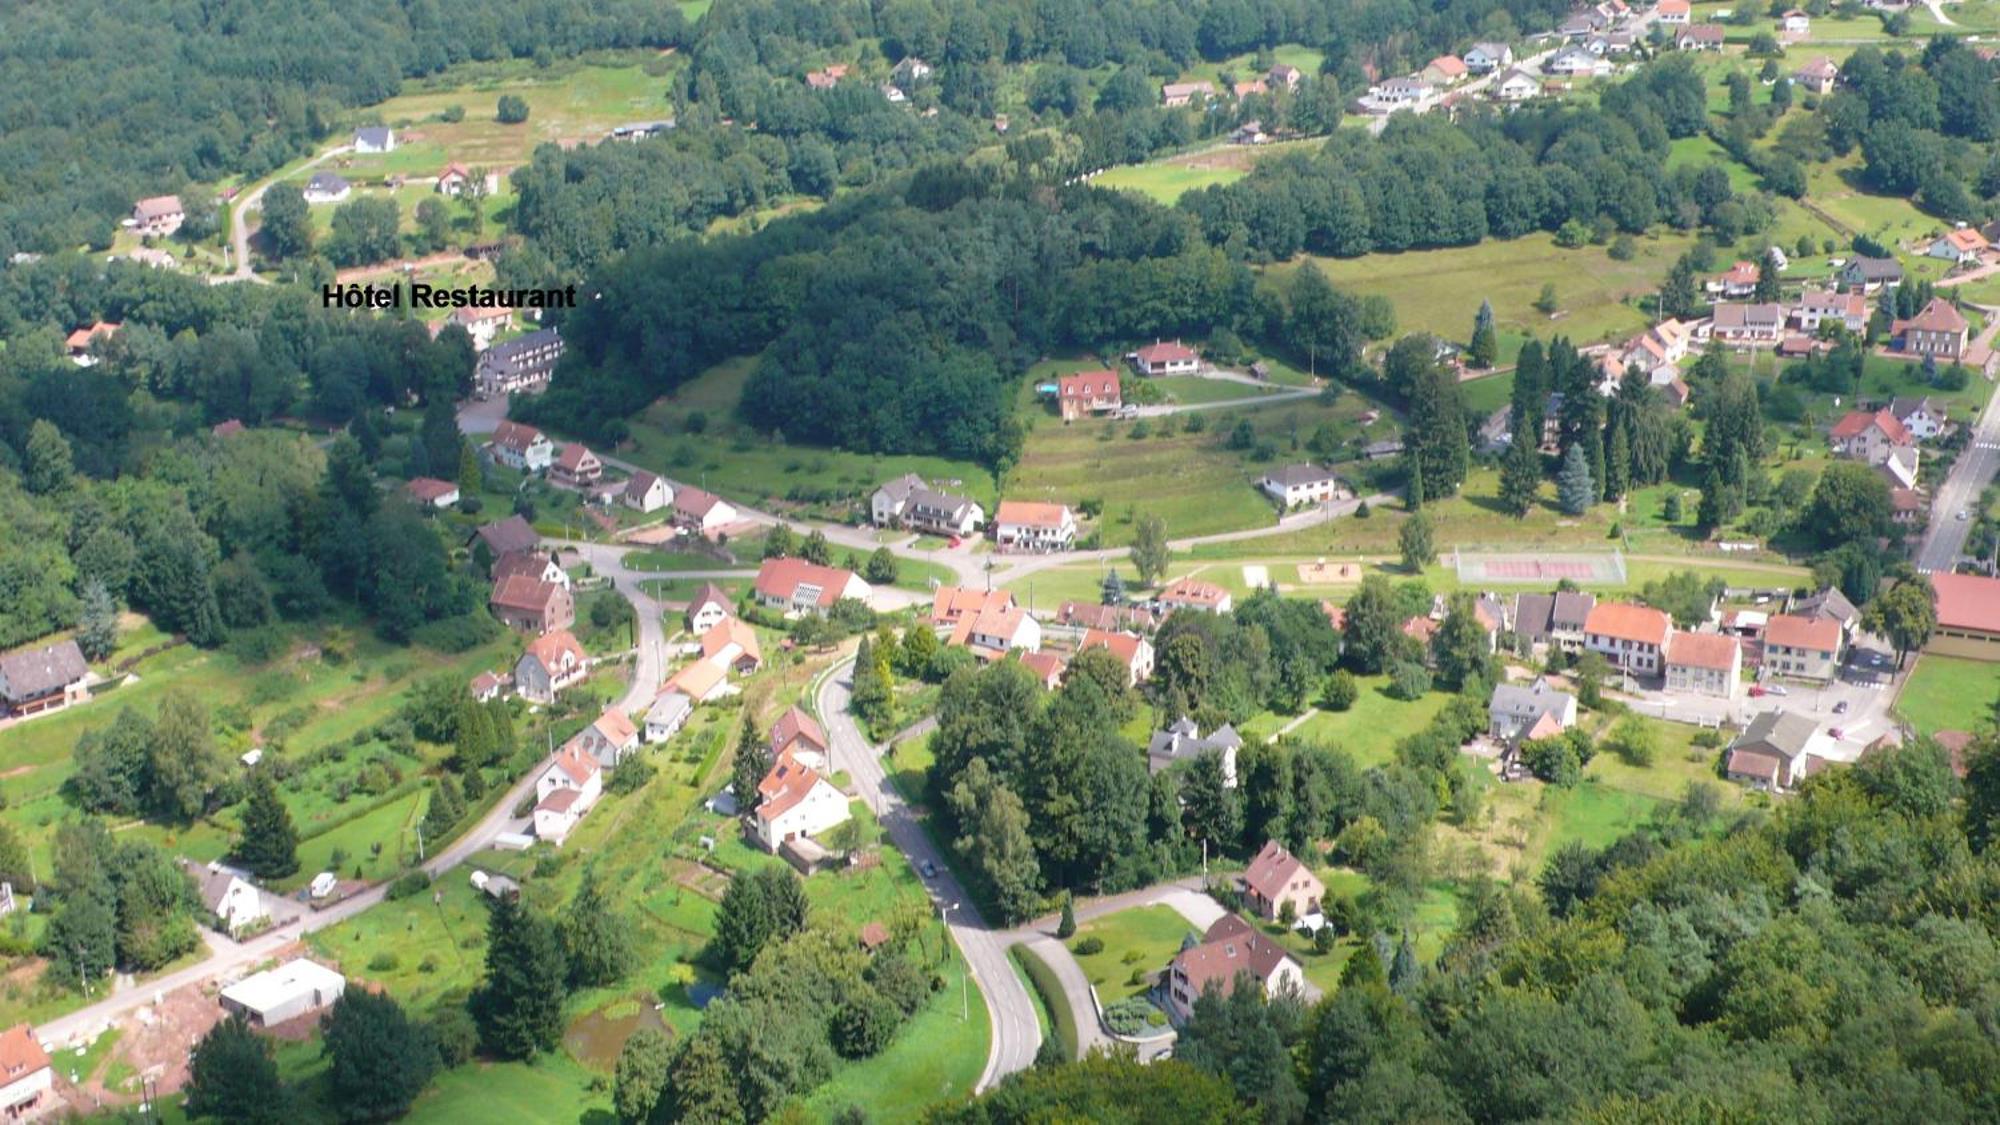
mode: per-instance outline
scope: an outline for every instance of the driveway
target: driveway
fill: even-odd
[[[231,273],[216,276],[211,279],[212,284],[245,280],[257,283],[268,283],[266,279],[255,274],[250,265],[248,214],[253,208],[261,209],[261,200],[269,187],[283,176],[281,171],[233,201],[230,214],[231,230],[230,235],[234,263]],[[351,145],[339,145],[331,148],[315,156],[294,172],[305,171],[333,157],[351,151]]]
[[[1031,1067],[1042,1040],[1035,1004],[1015,972],[1007,953],[1012,936],[989,925],[959,883],[916,816],[886,779],[878,751],[862,734],[848,712],[853,664],[851,659],[830,670],[821,681],[814,702],[820,720],[829,737],[834,769],[847,771],[855,791],[877,817],[893,843],[920,872],[928,863],[937,873],[924,880],[934,906],[949,910],[949,928],[986,1003],[992,1031],[988,1058],[975,1090],[984,1091],[1005,1076]]]
[[[1890,712],[1903,674],[1895,671],[1893,649],[1882,640],[1866,634],[1857,634],[1849,660],[1836,682],[1821,686],[1782,680],[1782,694],[1769,693],[1754,698],[1746,691],[1733,701],[1687,693],[1648,690],[1615,693],[1637,713],[1666,720],[1708,726],[1746,726],[1758,715],[1767,711],[1785,711],[1813,716],[1824,728],[1841,730],[1843,736],[1831,746],[1829,756],[1839,761],[1853,761],[1876,739],[1901,729]]]

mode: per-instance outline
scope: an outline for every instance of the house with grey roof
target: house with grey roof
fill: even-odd
[[[1496,740],[1510,745],[1558,735],[1576,724],[1577,704],[1573,695],[1555,689],[1544,676],[1527,685],[1504,683],[1495,686],[1489,701],[1489,735]]]
[[[1594,595],[1573,591],[1558,591],[1551,594],[1526,593],[1516,596],[1513,615],[1513,629],[1516,636],[1538,651],[1553,645],[1567,652],[1576,653],[1582,650],[1585,624],[1596,603]]]
[[[1842,266],[1840,276],[1841,285],[1850,288],[1860,288],[1864,292],[1873,292],[1883,286],[1898,288],[1903,280],[1903,268],[1895,258],[1877,258],[1857,255]]]
[[[1191,717],[1184,716],[1163,731],[1155,731],[1147,747],[1149,773],[1157,774],[1181,762],[1190,762],[1212,750],[1221,756],[1225,786],[1233,788],[1236,784],[1236,757],[1243,744],[1242,738],[1229,724],[1225,724],[1204,737]]]
[[[1808,596],[1793,599],[1787,613],[1794,616],[1812,618],[1829,618],[1839,623],[1843,632],[1851,632],[1860,617],[1860,612],[1837,587],[1829,586]]]
[[[32,715],[60,709],[89,698],[87,682],[90,673],[88,665],[75,641],[67,639],[50,645],[19,649],[0,656],[0,713],[16,716]]]
[[[305,202],[309,204],[324,204],[341,202],[351,194],[351,183],[334,172],[322,170],[313,174],[308,180],[301,193]]]
[[[183,869],[195,880],[197,894],[215,927],[233,938],[239,938],[262,923],[270,922],[261,894],[242,873],[217,863],[202,865],[190,860],[182,860]]]
[[[382,126],[366,126],[357,129],[354,134],[353,149],[357,154],[375,154],[391,152],[395,147],[394,133],[390,128]]]
[[[886,482],[871,495],[870,514],[873,524],[882,527],[899,527],[938,534],[960,536],[972,534],[987,520],[982,506],[968,498],[934,489],[920,476],[912,473]]]
[[[1728,748],[1725,777],[1772,791],[1790,789],[1824,768],[1830,760],[1825,752],[1832,746],[1831,737],[1820,730],[1818,721],[1810,716],[1794,712],[1774,710],[1760,713]]]
[[[1285,508],[1352,498],[1352,494],[1331,470],[1307,462],[1279,467],[1266,472],[1258,482],[1259,488]]]

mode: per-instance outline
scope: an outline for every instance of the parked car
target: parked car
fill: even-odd
[[[920,865],[920,871],[924,878],[929,879],[933,879],[937,876],[937,871],[934,864],[928,859],[924,859]]]
[[[1835,714],[1846,714],[1849,709],[1849,701],[1844,699],[1836,702],[1832,712]]]
[[[1837,741],[1844,739],[1844,731],[1840,728],[1831,728],[1828,733],[1831,738]]]
[[[1749,690],[1749,695],[1753,698],[1761,697],[1767,694],[1766,688],[1761,684],[1753,684]]]
[[[1767,685],[1766,689],[1770,695],[1785,696],[1789,694],[1788,688],[1781,684],[1774,683]]]

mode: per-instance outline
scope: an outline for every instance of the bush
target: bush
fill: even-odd
[[[1079,956],[1090,956],[1101,952],[1104,948],[1104,943],[1101,938],[1093,935],[1084,938],[1076,942],[1072,947],[1072,952]]]
[[[620,762],[611,773],[610,779],[605,787],[608,792],[619,795],[628,794],[641,788],[656,775],[656,767],[643,756],[634,756]]]
[[[834,1046],[844,1058],[857,1059],[870,1057],[880,1052],[893,1037],[901,1018],[897,1008],[877,992],[864,991],[843,1004],[834,1017],[831,1037]]]
[[[459,1066],[471,1059],[478,1045],[478,1033],[476,1024],[460,997],[442,1004],[430,1022],[430,1027],[438,1047],[440,1058],[447,1069]]]
[[[1130,997],[1105,1007],[1103,1014],[1104,1023],[1112,1032],[1122,1035],[1137,1035],[1143,1033],[1149,1026],[1153,1026],[1153,1017],[1159,1014],[1159,1009],[1142,997]]]
[[[429,873],[421,869],[414,869],[402,875],[390,885],[385,894],[386,899],[393,901],[417,895],[430,888],[432,881]]]
[[[373,955],[367,964],[368,971],[380,973],[392,972],[400,968],[400,957],[392,951],[382,951]]]
[[[1358,679],[1347,669],[1338,669],[1329,677],[1324,694],[1324,701],[1329,710],[1343,712],[1349,710],[1357,700],[1359,691]]]
[[[1390,689],[1395,698],[1407,701],[1416,700],[1430,691],[1432,684],[1431,673],[1421,663],[1414,661],[1399,661],[1392,667]]]
[[[515,95],[503,95],[498,100],[495,117],[500,124],[518,124],[528,120],[530,110],[524,99]]]

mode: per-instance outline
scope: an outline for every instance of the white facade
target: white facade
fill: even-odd
[[[812,784],[804,796],[795,803],[772,816],[766,816],[765,807],[760,807],[756,821],[757,836],[764,847],[775,853],[786,840],[813,836],[847,820],[851,816],[847,797],[823,777],[814,774]]]
[[[222,990],[220,1001],[225,1010],[243,1014],[254,1027],[270,1027],[333,1004],[344,992],[344,977],[332,970],[305,959],[298,959],[277,968],[250,976]]]

